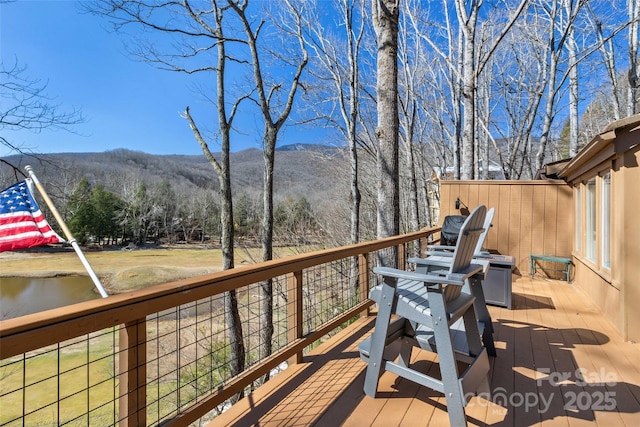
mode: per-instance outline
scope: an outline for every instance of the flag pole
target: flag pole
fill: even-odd
[[[46,203],[57,221],[67,239],[72,246],[99,292],[103,298],[109,297],[97,276],[93,270],[78,244],[53,203],[37,178],[30,165],[27,165],[25,168]]]

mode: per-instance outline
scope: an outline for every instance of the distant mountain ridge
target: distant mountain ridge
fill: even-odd
[[[150,185],[167,178],[176,191],[187,191],[191,188],[218,188],[218,177],[204,155],[155,155],[123,148],[103,152],[87,153],[57,153],[13,155],[2,159],[24,171],[24,166],[30,163],[42,182],[68,187],[84,177],[93,184],[102,183],[107,189],[116,190],[122,180],[137,178]],[[305,197],[313,204],[321,203],[329,191],[340,185],[342,176],[347,176],[344,148],[315,144],[291,144],[277,148],[274,177],[276,198]],[[258,198],[262,191],[263,173],[263,152],[255,147],[230,154],[232,190],[236,196],[244,193]],[[4,188],[15,182],[16,176],[13,169],[0,162],[0,184]],[[220,153],[213,153],[216,158],[220,159]],[[66,192],[71,191],[67,188],[60,191]]]
[[[294,143],[276,147],[276,152],[301,151],[319,152],[323,153],[330,154],[343,150],[345,148],[339,146],[319,144],[309,143]],[[23,156],[33,157],[47,155],[81,156],[99,154],[122,151],[133,153],[139,153],[153,155],[153,154],[138,150],[131,150],[125,147],[120,147],[114,149],[102,151],[90,152],[66,152],[44,153],[35,153],[24,154]],[[203,155],[183,154],[155,154],[156,156],[169,157],[174,157],[195,158],[204,157]],[[232,155],[245,152],[263,152],[258,148],[252,147],[230,153]],[[21,155],[6,156],[5,159],[20,157]],[[214,157],[219,157],[221,152],[214,152]]]

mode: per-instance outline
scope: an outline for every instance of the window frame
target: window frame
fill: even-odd
[[[613,247],[611,243],[615,213],[613,209],[615,175],[612,168],[602,169],[594,175],[585,177],[574,185],[574,212],[575,218],[573,254],[581,259],[587,265],[607,281],[611,279],[613,260]]]
[[[601,193],[600,202],[600,230],[599,234],[600,238],[600,263],[601,267],[610,270],[611,268],[611,243],[610,245],[611,236],[611,172],[609,171],[602,175],[599,180],[600,182]]]
[[[596,176],[588,180],[585,184],[585,206],[584,204],[585,221],[583,233],[585,245],[584,251],[584,255],[588,260],[597,265],[598,261],[598,246],[597,242],[598,236],[598,215],[597,188],[597,183]]]
[[[574,242],[575,246],[575,252],[580,253],[582,252],[582,214],[581,185],[579,184],[575,186],[574,198],[575,200],[574,212],[575,214],[575,228],[574,226],[575,240]]]

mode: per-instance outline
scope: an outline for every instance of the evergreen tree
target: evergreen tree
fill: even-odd
[[[95,228],[94,222],[96,217],[94,207],[92,203],[92,190],[91,185],[87,179],[83,177],[78,183],[71,194],[68,205],[68,209],[70,213],[69,228],[79,244],[86,244]]]

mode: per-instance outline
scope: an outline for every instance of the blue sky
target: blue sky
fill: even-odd
[[[202,154],[186,121],[179,116],[188,104],[192,113],[200,121],[207,117],[216,118],[211,106],[194,92],[193,77],[156,69],[151,65],[135,61],[127,56],[122,36],[108,32],[108,23],[102,18],[82,13],[76,1],[37,1],[21,0],[0,5],[0,53],[5,66],[11,66],[16,60],[27,67],[26,76],[48,83],[46,92],[62,110],[80,109],[87,121],[72,128],[76,134],[58,130],[44,130],[40,134],[26,131],[8,132],[7,138],[16,145],[35,152],[98,152],[120,148],[125,148],[156,154]],[[246,117],[241,125],[244,129],[242,140],[235,138],[232,144],[233,151],[254,147],[260,149],[261,119]],[[285,129],[279,145],[295,143],[320,143],[322,137],[306,130],[290,127]],[[5,147],[0,146],[0,157],[10,154]],[[219,147],[212,144],[211,149],[218,152]]]

